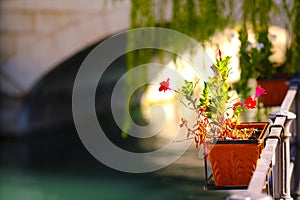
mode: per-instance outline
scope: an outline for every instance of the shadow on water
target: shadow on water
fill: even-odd
[[[201,162],[197,157],[193,146],[177,161],[164,169],[149,173],[133,174],[121,172],[110,168],[104,165],[97,160],[85,149],[78,136],[72,120],[71,98],[73,82],[80,64],[92,47],[63,63],[43,78],[32,90],[25,100],[22,106],[20,123],[23,129],[17,136],[12,138],[2,137],[0,141],[0,200],[39,200],[98,199],[209,199],[223,199],[229,194],[221,192],[203,191],[204,181],[204,172]],[[104,89],[98,89],[96,96],[96,109],[101,118],[99,122],[110,140],[124,149],[136,152],[141,152],[152,148],[153,142],[142,142],[138,139],[132,137],[121,139],[120,129],[115,125],[110,110],[110,102],[111,92],[117,80],[126,70],[125,57],[119,57],[106,71],[101,82]],[[139,110],[138,104],[135,109],[137,115]]]

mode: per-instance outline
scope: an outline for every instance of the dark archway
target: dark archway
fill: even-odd
[[[92,46],[76,54],[56,67],[37,82],[37,83],[26,96],[23,102],[19,122],[19,129],[22,134],[32,134],[45,131],[48,132],[53,131],[53,129],[59,129],[63,126],[70,124],[72,118],[71,107],[72,86],[81,63],[94,46]]]
[[[25,135],[52,134],[56,131],[60,132],[60,131],[68,129],[73,129],[74,125],[72,113],[72,91],[77,72],[87,55],[96,45],[93,45],[78,53],[59,65],[53,70],[46,75],[36,84],[25,98],[22,107],[19,122],[20,134]],[[126,71],[126,59],[124,55],[113,62],[107,69],[101,78],[99,76],[99,85],[103,86],[101,90],[97,89],[96,104],[97,112],[107,112],[110,107],[110,98],[112,90],[119,77],[123,75]]]
[[[81,142],[76,130],[73,119],[72,110],[72,94],[74,82],[78,71],[83,61],[89,53],[99,42],[79,52],[64,62],[59,65],[39,80],[29,93],[25,97],[20,110],[18,131],[15,136],[17,143],[10,144],[11,147],[15,146],[14,152],[15,156],[7,159],[4,157],[3,162],[19,163],[23,166],[29,167],[44,167],[54,165],[68,165],[73,162],[72,155],[75,155],[89,163],[95,163],[92,165],[99,165],[99,162],[89,154]],[[134,151],[137,147],[136,139],[132,137],[125,140],[121,138],[121,131],[115,124],[111,111],[111,97],[113,89],[118,80],[126,71],[126,54],[117,59],[107,67],[103,75],[99,79],[98,87],[95,98],[97,115],[101,117],[100,124],[109,138],[115,143],[123,148]],[[126,48],[125,46],[119,48]]]

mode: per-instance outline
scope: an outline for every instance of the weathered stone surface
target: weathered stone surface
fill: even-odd
[[[10,87],[0,89],[13,96],[18,95],[15,91],[24,91],[25,93],[45,74],[51,70],[57,65],[79,51],[85,48],[121,31],[125,30],[129,27],[130,9],[130,1],[122,1],[116,2],[100,0],[88,0],[84,1],[78,0],[46,0],[42,1],[36,0],[2,0],[0,3],[0,25],[1,57],[0,61],[1,67],[0,71],[8,76],[14,84],[10,83],[4,84]],[[7,80],[0,78],[2,83]]]
[[[3,10],[1,10],[0,21],[0,30],[3,31],[8,32],[6,31],[15,32],[28,32],[33,30],[33,15],[32,13],[22,12],[14,12]]]

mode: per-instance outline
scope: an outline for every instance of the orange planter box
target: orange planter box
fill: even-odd
[[[249,183],[254,172],[261,153],[263,148],[262,138],[267,128],[268,124],[267,122],[255,122],[253,123],[243,123],[237,127],[240,128],[248,128],[253,127],[258,130],[258,134],[257,139],[247,140],[227,140],[219,141],[215,144],[207,144],[208,155],[211,165],[215,186],[247,186]]]
[[[264,106],[268,107],[269,106],[280,106],[282,103],[289,88],[289,87],[286,82],[288,81],[286,80],[259,80],[258,83],[260,85],[267,91],[267,94],[261,96],[261,99],[260,99]]]

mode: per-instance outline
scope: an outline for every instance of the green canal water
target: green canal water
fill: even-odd
[[[120,172],[105,166],[90,155],[80,142],[76,135],[68,134],[57,136],[53,136],[47,135],[40,139],[34,137],[21,140],[2,139],[0,143],[0,154],[1,158],[0,173],[0,200],[80,200],[84,199],[89,200],[129,200],[134,199],[149,200],[156,199],[160,200],[169,199],[224,199],[230,194],[222,191],[205,191],[203,187],[204,185],[204,172],[202,160],[197,157],[193,146],[179,159],[174,163],[158,171],[147,173],[136,174]]]

